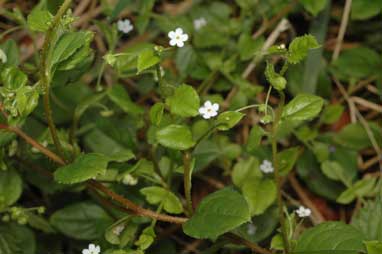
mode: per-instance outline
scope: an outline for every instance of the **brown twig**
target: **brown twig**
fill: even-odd
[[[346,0],[346,1],[342,18],[339,32],[337,37],[336,44],[332,57],[332,61],[336,60],[338,57],[341,50],[342,43],[343,41],[347,26],[350,14],[352,2],[352,0]]]
[[[52,152],[48,149],[43,146],[35,140],[29,136],[20,129],[16,127],[8,126],[9,125],[0,124],[0,129],[3,129],[12,132],[16,134],[22,138],[28,143],[37,149],[51,159],[61,165],[63,165],[65,164],[62,158],[59,157],[59,156]]]

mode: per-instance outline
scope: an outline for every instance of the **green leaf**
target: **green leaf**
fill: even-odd
[[[334,141],[339,144],[348,148],[359,150],[372,146],[371,142],[365,129],[361,123],[351,123],[342,128],[341,131],[334,136]],[[382,136],[381,127],[372,123],[369,123],[369,126],[374,135],[376,139],[378,144],[382,143]]]
[[[130,96],[122,85],[118,84],[119,85],[113,85],[111,89],[108,92],[108,96],[110,99],[112,101],[121,108],[124,112],[129,113],[133,115],[139,115],[143,113],[144,112],[143,108],[132,102]]]
[[[348,204],[355,200],[357,198],[361,198],[368,195],[373,194],[373,190],[375,189],[377,180],[376,178],[366,178],[356,182],[353,186],[350,187],[346,190],[337,198],[337,202],[343,204]]]
[[[366,247],[367,251],[368,254],[378,254],[382,253],[382,242],[380,241],[365,241],[364,243]]]
[[[286,105],[283,110],[282,114],[282,118],[287,119],[293,121],[299,121],[310,120],[317,116],[321,110],[323,103],[323,99],[317,96],[308,94],[299,94]]]
[[[132,151],[128,148],[124,142],[116,137],[110,136],[108,134],[97,128],[90,132],[84,137],[84,141],[86,145],[86,147],[96,153],[100,153],[106,155],[110,160],[119,162],[123,162],[128,161],[134,158],[135,156]],[[113,129],[114,133],[118,133],[115,135],[119,135],[118,130]]]
[[[363,20],[371,18],[379,14],[381,14],[382,5],[382,1],[380,0],[375,0],[371,1],[365,0],[352,0],[351,19],[356,20]]]
[[[36,254],[36,242],[34,233],[29,228],[15,224],[2,224],[0,227],[0,254]]]
[[[52,15],[49,11],[45,10],[41,10],[35,9],[28,15],[27,19],[27,23],[29,28],[33,31],[35,31],[44,32],[48,30],[50,26],[53,19]]]
[[[186,150],[194,146],[195,144],[190,130],[187,126],[181,125],[177,125],[173,124],[168,126],[167,126],[157,131],[156,136],[157,139],[160,144],[168,148],[179,150]]]
[[[272,238],[271,243],[271,249],[278,250],[284,250],[284,247],[282,235],[279,233],[277,234]]]
[[[301,152],[300,148],[298,147],[293,147],[284,150],[277,154],[277,159],[279,163],[279,171],[281,176],[286,176],[293,168]]]
[[[257,38],[259,39],[254,40],[250,34],[246,33],[242,33],[239,38],[237,48],[239,52],[241,61],[242,60],[248,60],[254,57],[256,52],[261,50],[261,48],[264,42],[264,38],[263,37]]]
[[[156,235],[152,226],[148,226],[150,227],[145,228],[142,233],[134,244],[137,245],[140,250],[145,250],[150,247],[153,243],[155,239]]]
[[[219,236],[233,229],[250,220],[250,215],[248,205],[244,197],[237,192],[229,188],[226,188],[210,194],[202,200],[195,212],[195,213],[183,226],[183,231],[188,235],[195,238],[202,239],[206,238],[215,239]]]
[[[161,122],[163,115],[165,107],[165,104],[160,102],[159,102],[155,104],[150,108],[150,114],[149,112],[150,118],[151,123],[158,126]]]
[[[269,179],[253,178],[247,178],[242,187],[242,192],[244,196],[248,203],[251,216],[255,215],[259,215],[263,213],[269,207],[273,204],[276,199],[277,191],[276,185],[273,180]]]
[[[147,69],[157,64],[160,60],[159,56],[157,56],[154,50],[155,49],[148,49],[141,51],[138,56],[137,67],[138,74]]]
[[[197,55],[195,51],[192,46],[187,44],[184,47],[177,49],[175,58],[175,62],[178,70],[179,70],[181,77],[186,77],[187,75],[192,73],[197,66]]]
[[[16,67],[11,66],[13,67],[8,67],[2,70],[0,74],[1,82],[5,88],[14,91],[26,85],[28,80],[26,74],[25,74]]]
[[[261,177],[261,173],[259,170],[259,162],[257,158],[252,156],[246,159],[241,159],[234,165],[232,173],[232,182],[238,187],[242,187],[246,180]]]
[[[304,7],[305,9],[315,16],[324,9],[328,2],[328,0],[300,0],[300,2]]]
[[[382,61],[380,55],[376,51],[369,48],[363,47],[356,47],[358,48],[353,48],[342,51],[338,59],[334,61],[331,65],[331,70],[338,79],[347,81],[351,79],[356,79],[356,80],[369,77],[373,75],[379,74],[380,69]]]
[[[67,236],[75,239],[84,240],[91,240],[100,238],[104,233],[107,228],[113,221],[111,217],[99,206],[95,204],[87,202],[82,202],[80,203],[76,203],[59,210],[52,214],[50,221],[53,226],[61,232]]]
[[[294,252],[299,253],[308,253],[315,252],[320,253],[347,254],[357,254],[360,252],[364,251],[363,240],[365,239],[363,234],[355,228],[342,222],[325,222],[318,225],[303,232],[303,233],[297,242]]]
[[[20,115],[20,116],[24,117],[29,115],[35,109],[38,104],[39,94],[36,87],[26,86],[24,86],[17,90],[15,100],[17,109]]]
[[[321,168],[322,172],[330,179],[338,181],[340,181],[346,185],[346,186],[350,186],[351,184],[351,179],[350,179],[346,176],[345,171],[342,166],[338,162],[334,161],[331,161],[327,160],[322,163]]]
[[[14,170],[13,169],[10,169],[6,170],[0,170],[0,210],[13,204],[19,199],[22,193],[22,180],[18,173]]]
[[[182,204],[178,197],[170,191],[163,188],[161,187],[153,186],[151,187],[146,187],[140,190],[140,192],[144,195],[145,195],[146,200],[151,204],[163,205],[164,210],[170,213],[178,214],[183,212],[183,209]]]
[[[218,115],[217,121],[216,122],[218,131],[219,130],[224,130],[222,131],[228,130],[232,128],[237,124],[238,124],[241,119],[245,116],[245,114],[235,111],[227,111]]]
[[[198,95],[194,88],[188,85],[184,84],[175,89],[174,94],[166,99],[166,103],[170,108],[171,113],[177,115],[184,117],[189,117],[198,115],[198,111],[200,104],[200,100]]]
[[[69,32],[65,33],[59,38],[52,51],[51,56],[50,63],[49,61],[51,67],[56,66],[56,68],[60,68],[64,70],[67,69],[72,69],[76,65],[72,61],[78,62],[83,60],[85,56],[80,56],[81,54],[88,55],[89,51],[86,49],[89,49],[89,45],[93,37],[93,33],[86,31],[79,32]],[[85,47],[82,52],[81,49],[82,47]],[[79,53],[79,55],[76,54]]]
[[[353,216],[351,224],[362,232],[365,236],[365,240],[369,241],[374,240],[382,241],[382,217],[380,216],[382,213],[382,203],[380,198],[377,198],[373,201],[369,201]]]
[[[321,122],[327,124],[332,124],[339,120],[344,110],[344,108],[342,105],[338,104],[333,104],[326,106],[323,111],[320,120]]]
[[[250,151],[254,150],[255,149],[260,145],[262,137],[266,135],[267,134],[264,130],[263,128],[262,128],[258,125],[254,125],[251,130],[249,134],[247,145],[247,150]]]
[[[313,153],[306,149],[303,154],[300,156],[296,166],[297,172],[299,176],[305,183],[311,191],[330,200],[335,201],[336,199],[344,189],[343,184],[329,179],[323,174],[320,168],[320,164],[317,161]]]
[[[104,174],[106,171],[108,163],[110,159],[104,155],[95,153],[91,153],[87,154],[83,154],[78,156],[73,163],[59,168],[55,171],[54,176],[55,180],[60,183],[67,184],[71,184],[83,182],[97,176],[99,174]]]
[[[309,50],[312,49],[320,47],[317,41],[314,36],[310,35],[305,35],[303,36],[297,37],[293,40],[289,46],[289,53],[287,59],[288,63],[296,64],[303,60],[307,55]]]
[[[133,241],[137,232],[139,224],[138,224],[134,221],[134,217],[127,215],[110,226],[109,226],[104,235],[106,240],[110,243],[115,245],[119,245],[120,249],[124,247]]]

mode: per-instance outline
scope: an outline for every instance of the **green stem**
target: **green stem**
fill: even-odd
[[[289,244],[287,231],[285,217],[283,210],[282,187],[282,179],[279,173],[279,164],[277,158],[277,137],[276,137],[282,112],[285,102],[285,96],[283,92],[279,90],[280,98],[280,102],[278,107],[276,111],[275,118],[273,123],[271,136],[272,150],[273,163],[274,169],[275,180],[277,188],[277,195],[278,209],[280,221],[282,232],[283,241],[285,253],[290,253],[290,248]]]
[[[183,155],[184,171],[184,191],[186,200],[187,208],[190,217],[193,213],[193,209],[191,191],[192,185],[191,181],[192,177],[191,162],[191,156],[189,152],[185,152]]]
[[[265,111],[265,115],[267,115],[267,112],[268,106],[270,95],[272,88],[272,86],[269,86],[268,91],[266,96],[265,105],[266,106]]]
[[[52,22],[52,24],[46,33],[46,36],[42,47],[41,60],[40,72],[41,70],[41,82],[45,92],[44,95],[44,108],[48,124],[53,141],[59,155],[63,158],[65,158],[62,146],[59,140],[53,118],[50,103],[50,94],[51,70],[48,62],[49,54],[54,36],[56,35],[56,29],[62,17],[70,6],[73,0],[65,0],[63,4],[62,4]]]

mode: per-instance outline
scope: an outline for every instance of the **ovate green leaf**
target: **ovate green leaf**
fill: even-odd
[[[310,120],[317,116],[321,110],[323,103],[323,99],[317,96],[308,94],[299,94],[286,105],[282,113],[282,118],[294,121],[299,121]]]
[[[363,234],[354,227],[346,224],[342,222],[326,222],[305,231],[298,240],[294,252],[299,253],[308,253],[313,252],[320,253],[351,254],[357,254],[361,251],[364,251],[363,241],[365,238]]]
[[[289,63],[296,64],[303,60],[307,55],[309,50],[312,49],[319,47],[319,45],[317,41],[314,36],[310,35],[303,35],[305,36],[301,36],[294,39],[289,46],[289,53],[287,59]]]
[[[0,170],[0,210],[15,203],[19,198],[21,196],[22,190],[22,182],[21,178],[18,173],[14,170],[13,169],[10,169],[6,170]]]
[[[174,114],[184,117],[188,117],[195,116],[198,114],[198,110],[200,105],[200,100],[198,95],[194,88],[188,85],[184,84],[176,88],[174,94],[166,99],[166,103],[170,108],[171,113]]]
[[[160,144],[166,147],[179,150],[185,150],[190,148],[194,146],[195,144],[194,140],[193,140],[191,131],[190,130],[187,126],[181,125],[177,125],[174,124],[167,126],[164,128],[157,131],[156,136],[157,139]]]
[[[51,24],[51,22],[53,18],[52,14],[48,11],[46,10],[42,10],[34,9],[28,16],[27,20],[28,26],[32,31],[35,31],[44,32],[48,30]]]
[[[59,168],[55,171],[54,176],[55,180],[60,183],[66,184],[70,184],[79,183],[90,179],[97,176],[99,174],[105,174],[109,160],[109,158],[104,155],[95,153],[90,153],[88,154],[83,154],[77,157],[74,162],[68,165]]]
[[[220,114],[217,119],[217,129],[220,130],[224,130],[222,131],[228,130],[235,126],[244,116],[245,114],[235,111],[227,111]]]
[[[223,189],[213,193],[204,198],[193,215],[183,226],[183,231],[188,235],[192,237],[201,239],[208,238],[215,239],[219,236],[233,229],[250,220],[250,214],[247,202],[241,194],[229,188]]]
[[[99,206],[95,204],[87,202],[82,202],[73,204],[57,211],[51,216],[50,221],[53,226],[61,232],[67,236],[75,239],[84,240],[91,240],[96,239],[102,236],[107,228],[113,221],[111,217]]]
[[[147,201],[151,204],[163,205],[164,210],[170,213],[172,213],[177,214],[182,213],[183,209],[182,204],[178,197],[170,191],[163,188],[161,187],[154,186],[150,187],[146,187],[140,190],[140,192],[144,195],[145,195]]]

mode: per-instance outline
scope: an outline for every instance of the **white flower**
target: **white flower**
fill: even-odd
[[[182,28],[178,28],[174,31],[170,31],[168,34],[168,38],[169,36],[170,40],[169,44],[172,46],[182,47],[184,46],[184,42],[188,40],[188,35],[185,33],[183,33],[183,29]]]
[[[300,206],[296,211],[297,215],[302,218],[305,217],[309,217],[311,214],[311,210],[308,208],[306,208],[302,206]]]
[[[274,169],[272,164],[273,163],[267,160],[263,160],[262,164],[260,166],[260,170],[264,173],[271,173],[275,170]]]
[[[219,108],[219,105],[216,103],[212,104],[211,101],[206,101],[203,106],[199,108],[199,112],[205,120],[206,119],[207,119],[217,116]]]
[[[93,244],[89,244],[88,248],[83,250],[82,249],[82,254],[100,254],[101,251],[100,246],[97,245],[97,246]]]
[[[7,56],[3,50],[1,48],[0,50],[0,60],[2,63],[6,63],[7,61]]]
[[[247,233],[250,235],[254,235],[256,233],[256,229],[258,229],[252,224],[248,224],[247,229]]]
[[[286,48],[285,44],[280,44],[277,48],[280,50],[285,49]]]
[[[199,30],[200,29],[206,25],[207,25],[207,22],[205,18],[201,17],[202,18],[195,19],[193,22],[193,23],[195,30]]]
[[[125,228],[125,225],[123,224],[121,224],[113,228],[113,230],[112,230],[114,234],[118,236],[122,233]]]
[[[129,19],[124,19],[126,20],[119,20],[117,24],[118,30],[126,34],[133,30],[133,26],[130,21]]]
[[[134,186],[138,183],[138,179],[134,177],[130,174],[126,174],[123,178],[122,180],[123,184],[127,185]]]

